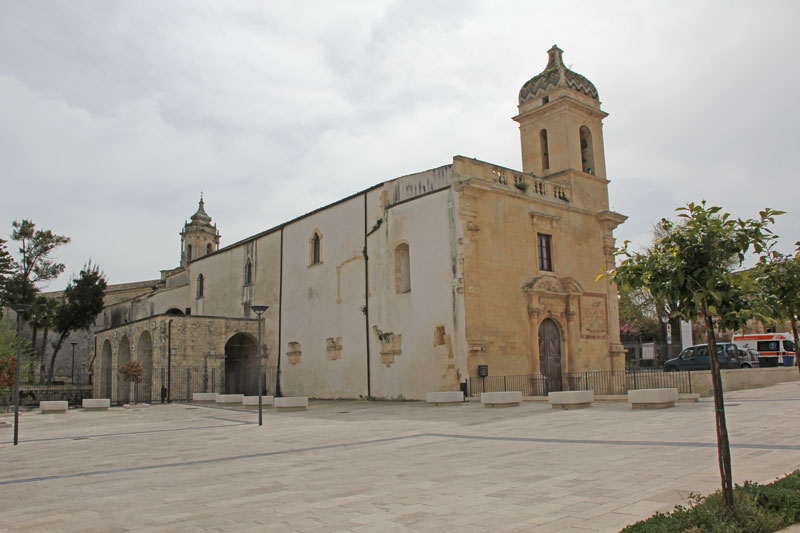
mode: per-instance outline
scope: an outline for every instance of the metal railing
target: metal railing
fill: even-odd
[[[55,379],[50,383],[41,384],[35,383],[27,383],[21,379],[20,388],[20,406],[38,406],[40,401],[68,401],[70,405],[80,405],[83,399],[92,397],[92,386],[90,382],[90,376],[83,369],[76,369],[70,379]],[[13,387],[0,390],[0,409],[5,410],[14,405],[13,392]]]
[[[61,400],[68,401],[71,406],[81,405],[83,398],[109,398],[114,405],[133,403],[159,403],[163,401],[190,401],[194,392],[240,393],[247,395],[258,395],[257,370],[255,366],[240,366],[233,372],[226,373],[217,368],[173,368],[170,373],[164,368],[144,369],[141,382],[137,383],[126,382],[116,368],[97,368],[92,374],[76,369],[71,383],[66,383],[67,380],[59,379],[50,384],[32,384],[20,383],[20,406],[38,406],[40,401]],[[0,408],[13,406],[13,388],[0,390]],[[263,394],[274,394],[267,388],[268,378],[264,371],[262,390]]]
[[[545,376],[539,374],[516,376],[489,376],[484,378],[476,377],[468,378],[467,392],[469,396],[479,396],[483,392],[521,391],[524,396],[546,396],[551,390],[565,390],[569,391],[592,390],[597,395],[625,395],[630,390],[657,388],[676,388],[679,393],[692,393],[691,371],[665,372],[659,370],[640,370],[638,371],[598,371],[563,374],[561,386],[548,388],[548,381]]]

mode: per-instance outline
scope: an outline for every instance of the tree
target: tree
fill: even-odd
[[[33,329],[31,355],[31,369],[33,367],[36,356],[36,337],[38,328],[42,328],[42,339],[39,357],[39,381],[42,385],[45,381],[46,369],[46,355],[48,335],[50,329],[53,325],[61,303],[58,299],[50,298],[43,296],[38,296],[35,300],[32,308],[26,316]]]
[[[140,363],[136,360],[132,360],[118,369],[118,373],[122,375],[124,382],[133,383],[137,385],[143,381],[143,376],[144,370]],[[134,393],[134,404],[136,396]]]
[[[16,382],[17,341],[17,331],[16,326],[11,320],[5,319],[0,319],[0,391],[6,390],[10,393]],[[27,353],[27,341],[23,341],[22,344],[23,353]],[[6,405],[12,405],[10,398]]]
[[[800,343],[798,338],[797,317],[800,313],[800,242],[796,243],[797,251],[794,256],[786,256],[776,251],[770,250],[770,253],[764,256],[755,270],[756,281],[763,297],[762,301],[770,317],[778,319],[786,319],[790,321],[794,338],[796,361],[800,364]]]
[[[103,301],[107,284],[105,276],[97,265],[93,265],[90,261],[81,271],[78,278],[74,278],[64,292],[65,302],[59,307],[54,321],[55,329],[59,336],[51,357],[47,378],[48,382],[52,381],[56,357],[64,342],[71,332],[89,328],[93,325],[96,318],[103,310]]]
[[[8,243],[4,239],[0,239],[0,307],[2,307],[2,296],[4,289],[5,282],[13,271],[14,261],[8,250],[6,244]]]
[[[24,219],[12,222],[12,231],[11,238],[19,244],[19,261],[14,261],[6,251],[5,255],[0,251],[0,267],[4,264],[9,273],[0,276],[3,280],[3,290],[0,296],[4,305],[15,303],[32,304],[36,292],[35,288],[38,283],[54,279],[64,271],[65,265],[57,262],[50,258],[51,252],[58,247],[71,242],[68,237],[54,234],[51,230],[37,230],[35,225],[32,221]],[[10,282],[15,279],[14,285]]]
[[[618,253],[623,259],[617,268],[607,273],[615,284],[627,288],[646,287],[656,299],[672,302],[671,316],[689,320],[703,319],[707,333],[714,395],[718,456],[724,504],[730,513],[734,508],[731,462],[720,369],[716,345],[715,328],[738,329],[754,314],[752,295],[740,275],[732,273],[732,266],[743,261],[747,252],[751,250],[762,255],[774,238],[769,226],[774,223],[774,217],[782,212],[766,209],[760,212],[760,220],[733,219],[718,206],[707,207],[704,201],[699,204],[691,203],[677,210],[682,221],[674,223],[666,219],[662,220],[663,236],[658,237],[652,248],[643,253],[630,251],[628,241]]]

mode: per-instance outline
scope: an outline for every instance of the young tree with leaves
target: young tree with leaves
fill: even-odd
[[[718,456],[724,504],[730,513],[734,510],[732,470],[721,377],[714,328],[739,329],[754,313],[752,295],[731,268],[736,263],[741,264],[747,252],[764,253],[774,236],[769,227],[781,212],[768,209],[761,211],[759,220],[734,219],[715,206],[707,207],[705,201],[698,204],[691,203],[678,209],[679,224],[665,219],[661,222],[664,232],[644,254],[629,250],[627,241],[618,253],[622,260],[617,268],[607,273],[615,284],[627,288],[646,287],[655,298],[675,303],[670,315],[687,320],[703,319],[707,333],[714,397]]]
[[[768,315],[773,318],[789,320],[794,338],[796,363],[800,364],[800,340],[798,336],[797,318],[800,313],[800,242],[796,242],[797,250],[794,256],[787,256],[773,250],[761,260],[754,272]]]
[[[54,321],[55,329],[59,336],[51,357],[47,375],[47,382],[52,381],[56,357],[64,342],[71,332],[90,328],[103,309],[103,301],[107,284],[105,276],[97,265],[93,265],[90,261],[81,271],[79,276],[73,279],[64,292],[65,302],[59,307]]]

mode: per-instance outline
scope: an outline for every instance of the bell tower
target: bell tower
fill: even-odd
[[[211,218],[206,212],[204,208],[204,202],[202,192],[198,209],[195,214],[191,216],[191,222],[187,222],[180,233],[181,239],[181,267],[186,268],[189,262],[216,251],[219,247],[220,238],[220,234],[215,224],[211,225]]]
[[[524,84],[519,93],[518,115],[513,118],[520,126],[523,172],[545,177],[571,171],[606,179],[603,143],[602,120],[608,115],[601,110],[596,87],[585,77],[568,69],[563,62],[563,50],[554,45],[548,52],[549,59],[546,68],[539,74]]]

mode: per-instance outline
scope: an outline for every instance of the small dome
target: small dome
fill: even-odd
[[[201,196],[198,209],[195,214],[191,216],[192,223],[200,225],[210,225],[211,217],[205,212],[204,207],[204,203],[202,195]]]
[[[523,104],[531,98],[535,98],[552,89],[560,87],[568,87],[594,99],[599,100],[597,89],[587,78],[566,68],[562,58],[563,51],[555,45],[548,51],[549,61],[544,71],[534,77],[523,85],[519,94],[519,105]]]

